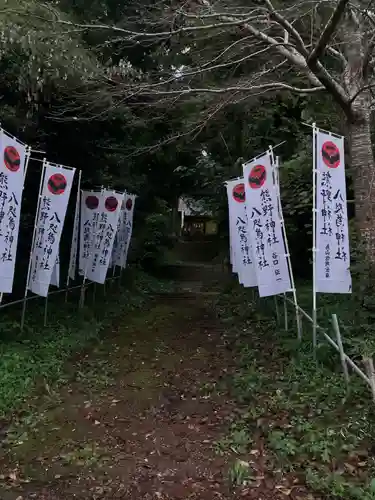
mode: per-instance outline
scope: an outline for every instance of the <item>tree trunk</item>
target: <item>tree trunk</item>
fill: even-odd
[[[373,267],[375,260],[375,193],[373,188],[375,180],[375,165],[371,137],[371,115],[370,110],[371,96],[368,88],[368,70],[367,59],[368,43],[364,32],[357,16],[353,14],[347,18],[346,28],[348,39],[346,48],[347,66],[344,72],[343,79],[348,96],[352,96],[351,110],[352,114],[348,124],[350,141],[351,163],[355,197],[355,210],[356,224],[361,243],[369,264]]]
[[[359,234],[365,247],[366,253],[371,263],[375,261],[375,192],[374,188],[375,178],[375,164],[372,146],[371,136],[369,107],[367,99],[363,96],[356,104],[356,108],[358,118],[353,122],[349,124],[351,168],[353,179],[355,198],[355,211],[356,223]],[[357,109],[362,106],[361,110]]]

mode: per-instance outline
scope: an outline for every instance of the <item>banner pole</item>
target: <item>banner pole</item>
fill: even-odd
[[[118,288],[120,288],[122,284],[122,276],[123,270],[121,266],[120,268],[118,278]]]
[[[21,320],[21,331],[23,331],[24,327],[26,309],[27,301],[28,290],[31,273],[32,259],[35,246],[37,223],[39,218],[39,214],[41,202],[41,197],[46,169],[46,159],[43,159],[42,171],[39,189],[37,206],[33,232],[32,241],[29,258],[28,269],[25,289],[23,301]]]
[[[48,306],[48,293],[47,296],[45,299],[44,316],[44,327],[48,326],[47,325]]]
[[[77,260],[78,243],[79,233],[79,216],[81,192],[81,182],[82,172],[80,169],[78,179],[77,194],[75,212],[73,231],[72,238],[70,255],[68,272],[67,277],[66,283],[65,302],[67,302],[68,298],[70,278],[70,265],[74,259]],[[74,241],[73,241],[75,234],[75,229],[77,222],[77,218],[78,220],[77,243],[75,256],[73,255],[74,251]]]
[[[114,255],[115,259],[112,262],[113,266],[112,277],[112,282],[111,287],[114,286],[114,280],[116,273],[116,265],[117,255]],[[120,222],[120,228],[119,226],[116,233],[117,241],[119,237],[119,231],[121,228],[122,219]],[[125,201],[125,195],[126,191],[123,192],[124,197],[123,204]],[[123,213],[122,215],[120,210],[120,216],[123,220]],[[119,244],[119,242],[117,242],[117,247]],[[113,249],[112,251],[112,257],[113,255]],[[124,209],[125,211],[125,208]]]
[[[79,307],[81,310],[84,306],[85,300],[85,296],[87,276],[87,272],[88,266],[92,252],[92,247],[93,247],[96,234],[96,232],[93,232],[92,241],[90,245],[90,249],[85,265],[84,274],[82,283],[80,296]]]
[[[278,305],[277,296],[275,296],[274,299],[275,306],[276,318],[277,324],[281,323],[280,322],[279,306]]]
[[[44,314],[44,327],[48,326],[47,325],[48,307],[48,303],[49,291],[48,289],[47,295],[45,299]],[[60,269],[60,247],[58,250],[57,260],[56,258],[55,265],[56,273],[57,275],[57,262],[59,266]],[[58,278],[57,281],[58,287],[60,282],[60,281]],[[59,277],[59,273],[57,276]]]
[[[286,254],[286,258],[290,277],[291,291],[293,295],[293,299],[295,307],[296,320],[297,332],[298,339],[301,340],[302,336],[301,321],[298,305],[297,295],[296,290],[293,271],[292,267],[288,240],[286,232],[285,223],[282,210],[279,175],[279,159],[275,160],[272,145],[268,148],[270,149],[271,157],[276,179],[275,180],[276,188],[277,206],[284,242]],[[286,293],[284,293],[284,306],[286,332],[288,329],[287,314]]]
[[[114,286],[114,280],[116,272],[116,261],[116,255],[113,254],[113,249],[112,251],[112,255],[113,257],[114,255],[115,259],[112,260],[113,269],[112,272],[112,280],[111,287]],[[117,229],[115,237],[118,241],[119,233],[119,229]],[[121,216],[121,212],[120,210],[120,214]],[[124,194],[125,196],[125,191]],[[118,243],[117,244],[118,246]]]
[[[112,264],[113,264],[112,277],[109,287],[109,288],[113,288],[115,283],[116,267],[115,261],[113,259]],[[104,288],[104,293],[106,296],[106,291]],[[104,285],[105,287],[105,282]]]
[[[344,349],[343,347],[342,338],[338,322],[337,316],[336,314],[332,314],[332,322],[334,330],[336,334],[337,345],[339,349],[340,359],[342,367],[346,385],[347,385],[347,391],[349,391],[349,380],[350,382],[348,367],[346,362]]]
[[[288,320],[288,310],[287,306],[286,293],[284,293],[284,326],[286,333],[288,330],[289,323]]]
[[[312,308],[313,330],[313,349],[314,357],[316,360],[317,337],[317,308],[316,285],[316,251],[317,253],[316,244],[316,215],[317,211],[316,206],[316,189],[317,163],[316,165],[317,157],[316,153],[317,131],[316,125],[317,124],[313,123],[313,201],[312,218],[313,240],[312,254],[313,274],[313,287]]]
[[[85,285],[86,279],[84,275],[83,280],[81,287],[80,298],[79,303],[79,307],[81,310],[84,306],[85,298]]]
[[[133,209],[132,207],[131,222],[130,231],[127,232],[127,236],[126,243],[124,247],[124,251],[122,257],[122,269],[126,269],[129,252],[131,242],[132,238],[133,228],[134,219],[135,203],[137,197],[136,195],[132,195]]]

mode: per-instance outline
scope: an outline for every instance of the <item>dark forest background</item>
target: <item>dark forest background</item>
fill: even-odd
[[[48,160],[82,169],[82,188],[104,185],[127,190],[137,195],[131,260],[138,265],[151,269],[160,264],[167,252],[176,240],[178,229],[175,212],[179,195],[186,194],[202,197],[216,211],[220,224],[221,249],[225,253],[227,246],[227,206],[223,181],[241,173],[241,161],[259,154],[269,146],[285,141],[276,151],[282,161],[281,182],[282,200],[295,274],[303,278],[310,278],[312,184],[311,129],[302,123],[315,121],[322,127],[344,132],[341,126],[342,121],[329,97],[294,96],[288,93],[254,97],[239,103],[220,107],[211,119],[200,120],[205,101],[203,96],[173,106],[134,95],[125,99],[121,94],[121,82],[137,78],[137,72],[144,74],[171,60],[171,52],[178,53],[181,64],[189,64],[189,54],[183,54],[180,47],[167,48],[165,43],[150,45],[127,45],[116,42],[108,31],[72,30],[39,19],[38,15],[45,13],[36,2],[21,3],[18,12],[2,15],[2,35],[0,41],[0,85],[1,101],[0,116],[2,127],[36,149],[44,151]],[[63,19],[111,23],[135,15],[139,20],[143,2],[107,0],[62,0],[50,3]],[[16,294],[20,293],[24,285],[42,163],[31,160],[24,193],[22,226],[19,246]],[[75,200],[74,189],[60,250],[63,263],[61,278],[65,280]],[[218,71],[209,78],[218,79],[226,76]],[[111,75],[111,86],[106,80],[105,75]],[[119,88],[113,85],[113,81],[119,81]],[[32,154],[41,159],[44,154]]]

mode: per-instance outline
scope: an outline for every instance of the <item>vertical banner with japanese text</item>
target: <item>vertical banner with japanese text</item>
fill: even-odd
[[[227,193],[228,209],[228,214],[229,236],[229,245],[230,259],[230,263],[232,267],[232,272],[235,273],[237,272],[236,267],[235,244],[235,240],[234,223],[233,224],[234,216],[232,206],[232,202],[230,198],[230,192],[229,181],[227,181],[226,186]]]
[[[108,268],[112,268],[113,266],[113,252],[112,252],[110,257],[109,262]],[[116,236],[115,234],[115,237],[114,246],[116,242]]]
[[[244,178],[246,197],[246,205],[249,221],[249,233],[254,254],[255,267],[260,297],[271,296],[290,291],[291,284],[278,208],[277,195],[277,189],[274,179],[270,152],[268,152],[244,165]]]
[[[123,194],[108,190],[104,190],[103,195],[100,200],[99,209],[99,213],[97,229],[94,239],[92,254],[86,275],[91,281],[102,284],[105,282],[117,227],[120,210],[123,199]]]
[[[121,266],[122,268],[126,268],[127,262],[127,258],[131,240],[132,235],[133,221],[134,210],[135,202],[135,195],[125,194],[124,201],[124,209],[122,212],[122,218],[120,228],[118,234],[118,250],[115,262],[114,262],[116,266]]]
[[[126,223],[126,211],[125,207],[126,201],[126,193],[124,193],[124,198],[121,205],[118,221],[116,229],[116,233],[113,246],[110,263],[109,267],[114,267],[117,265],[121,265],[120,257],[121,253],[120,245],[120,241],[123,236]]]
[[[234,249],[235,242],[234,229],[232,226],[231,222],[230,213],[228,218],[229,224],[229,249],[230,263],[232,267],[232,271],[233,273],[237,273],[236,261],[235,252],[235,247]]]
[[[51,282],[50,284],[57,287],[60,287],[60,262],[59,255],[58,253],[56,260],[55,265],[54,265],[51,277]]]
[[[344,146],[344,138],[335,136],[317,129],[316,136],[316,168],[317,172],[316,197],[316,292],[327,293],[352,293],[352,283],[350,271],[350,262],[347,205],[345,171]]]
[[[62,231],[74,176],[75,170],[52,165],[46,162],[40,201],[36,222],[35,235],[31,257],[31,264],[28,289],[38,295],[45,297],[48,295],[48,291],[52,276],[53,269],[56,263]]]
[[[250,238],[248,232],[248,220],[246,211],[244,183],[239,180],[235,180],[227,182],[227,191],[229,211],[230,226],[230,230],[233,240],[233,248],[232,252],[234,261],[234,268],[238,274],[240,283],[247,287],[252,287],[257,286],[257,282],[254,267]]]
[[[81,208],[80,231],[80,242],[79,246],[80,250],[79,255],[79,274],[84,276],[89,267],[91,254],[99,216],[99,206],[102,195],[102,191],[81,191]]]
[[[25,174],[26,156],[26,146],[22,145],[15,139],[10,137],[0,130],[0,146],[1,150],[0,167],[0,293],[12,293],[18,238],[21,210],[22,194]]]
[[[232,271],[234,274],[238,274],[235,251],[235,230],[234,225],[232,222],[232,218],[233,218],[232,214],[233,210],[232,207],[232,203],[229,197],[229,192],[227,186],[228,208],[228,213],[229,235],[229,247],[230,259],[230,263],[232,267]]]
[[[80,185],[81,173],[80,171],[77,193],[75,212],[74,219],[73,232],[71,246],[69,264],[68,272],[68,276],[71,280],[75,280],[76,276],[77,256],[78,251],[79,233],[80,225],[79,227],[80,215],[80,198],[81,194]]]

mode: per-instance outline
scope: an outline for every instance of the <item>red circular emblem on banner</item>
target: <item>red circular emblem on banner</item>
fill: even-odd
[[[239,203],[244,203],[245,201],[245,187],[243,183],[239,184],[238,184],[233,188],[233,192],[232,192],[234,200],[238,202]]]
[[[91,195],[87,197],[85,203],[87,208],[91,210],[93,210],[97,208],[99,204],[99,200],[97,196]]]
[[[332,168],[337,168],[340,164],[340,152],[338,148],[334,143],[330,141],[327,141],[323,144],[322,149],[322,157],[323,161],[327,167]]]
[[[252,168],[252,169],[249,176],[249,184],[252,189],[257,189],[261,188],[264,184],[267,176],[265,167],[262,165],[257,165]]]
[[[131,199],[129,197],[126,202],[126,206],[125,204],[127,210],[130,211],[132,209],[133,203]]]
[[[20,166],[20,157],[19,153],[16,148],[12,146],[9,146],[5,148],[4,153],[4,161],[6,168],[12,172],[16,172],[19,170]]]
[[[118,205],[118,201],[116,197],[112,196],[109,197],[105,199],[105,208],[110,212],[114,212],[116,209]]]
[[[62,174],[58,173],[53,175],[49,178],[47,185],[50,192],[55,195],[59,195],[63,193],[64,193],[65,189],[66,189],[67,183],[65,176]]]

